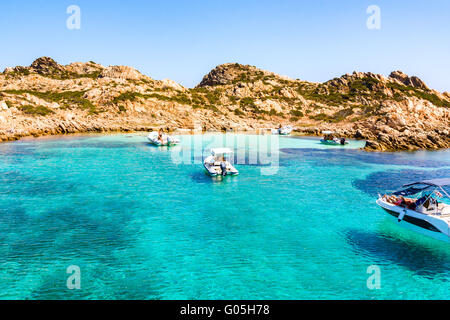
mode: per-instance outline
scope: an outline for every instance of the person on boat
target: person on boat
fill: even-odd
[[[332,134],[327,134],[329,133],[325,134],[324,139],[326,141],[332,141],[334,138]]]
[[[405,207],[414,210],[415,206],[415,201],[414,199],[406,198],[402,196],[399,196],[394,204],[398,206]]]
[[[415,201],[414,205],[414,209],[421,206],[421,205],[425,206],[428,199],[428,197],[429,196],[425,195]],[[426,207],[428,207],[427,205]]]
[[[414,210],[422,206],[423,207],[426,209],[430,209],[436,202],[437,201],[433,198],[433,194],[435,193],[426,193],[420,198],[416,200],[413,206],[412,206]]]
[[[163,132],[161,128],[158,133],[158,140],[162,143],[160,144],[164,144],[163,137]]]
[[[403,196],[399,196],[394,203],[394,205],[401,206],[403,206],[405,204],[405,200]]]
[[[222,171],[222,176],[226,176],[227,174],[227,168],[226,168],[227,166],[225,161],[221,161],[220,163],[221,173]]]
[[[414,203],[414,200],[406,198],[400,195],[397,199],[397,200],[394,204],[398,206],[407,207]]]
[[[340,143],[341,145],[345,145],[346,141],[346,140],[344,137],[340,139]]]
[[[282,124],[279,124],[279,126],[277,130],[278,134],[281,134],[282,126]]]
[[[397,200],[397,197],[394,195],[389,195],[385,194],[382,198],[384,198],[387,202],[392,204],[396,204]]]

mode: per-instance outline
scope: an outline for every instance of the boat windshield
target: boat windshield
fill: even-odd
[[[450,205],[450,200],[448,196],[448,192],[435,186],[426,185],[422,184],[416,184],[408,187],[399,191],[392,193],[388,198],[392,199],[396,202],[403,198],[405,203],[401,203],[406,205],[411,209],[415,209],[428,200],[433,200],[437,204],[441,203],[448,206]]]
[[[392,193],[392,195],[398,196],[419,197],[423,195],[425,193],[431,193],[435,191],[439,194],[443,194],[442,198],[447,198],[450,193],[450,186],[440,186],[442,187],[425,184],[417,183],[419,184],[415,184],[407,186],[407,188]]]
[[[393,195],[400,196],[412,196],[416,195],[419,196],[424,190],[432,188],[428,185],[414,185],[405,189],[392,193]]]
[[[228,154],[226,153],[221,155],[222,157],[225,161],[229,161],[231,158],[231,154]]]

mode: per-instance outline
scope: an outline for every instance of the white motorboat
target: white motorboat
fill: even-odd
[[[336,138],[333,131],[323,131],[322,134],[324,134],[324,138],[320,140],[321,143],[329,145],[346,145],[350,143],[344,138]]]
[[[212,148],[211,151],[211,155],[207,157],[204,161],[204,167],[208,173],[212,176],[218,176],[237,175],[239,174],[238,170],[232,165],[228,159],[233,152],[230,148]]]
[[[150,133],[147,137],[147,138],[150,142],[151,143],[158,146],[168,146],[175,145],[180,143],[179,139],[176,138],[165,134],[162,134],[161,140],[159,137],[159,133],[155,131],[155,132]]]
[[[281,127],[277,129],[272,129],[272,134],[287,135],[291,134],[291,133],[293,130],[292,126],[288,125],[287,126]]]
[[[379,197],[376,203],[394,218],[396,223],[431,237],[448,242],[450,242],[450,197],[445,188],[450,186],[450,178],[442,178],[440,179],[426,180],[404,185],[401,190],[388,194]]]

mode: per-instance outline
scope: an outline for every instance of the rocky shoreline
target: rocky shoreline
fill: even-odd
[[[98,134],[105,133],[112,134],[116,133],[147,132],[162,129],[167,132],[174,133],[181,133],[194,134],[199,131],[195,131],[191,128],[150,127],[138,125],[125,127],[119,125],[111,127],[91,126],[80,126],[68,124],[60,124],[59,126],[46,130],[31,130],[25,133],[13,133],[9,135],[0,136],[0,142],[10,142],[32,137],[59,136],[77,134]],[[380,143],[375,140],[367,139],[365,135],[359,130],[354,133],[344,130],[336,129],[337,136],[351,139],[364,140],[366,143],[363,149],[367,151],[384,151],[388,152],[401,151],[436,150],[450,148],[448,138],[442,140],[431,137],[427,139],[434,139],[436,144],[419,143],[416,137],[406,136],[392,138],[380,134],[379,138],[384,140]],[[299,136],[318,137],[322,136],[322,129],[312,128],[305,128],[301,129],[297,128],[293,130],[293,135]],[[219,130],[212,130],[202,132],[223,132],[269,134],[270,134],[269,128],[250,129],[240,130],[235,128],[233,131]]]
[[[196,88],[185,88],[171,80],[154,80],[129,67],[121,66],[104,67],[93,62],[73,64],[62,66],[46,56],[33,62],[30,67],[7,68],[0,76],[0,141],[10,141],[29,136],[55,135],[59,134],[144,131],[160,128],[168,130],[201,128],[206,131],[230,131],[251,132],[291,124],[297,134],[319,136],[323,130],[332,130],[342,137],[367,140],[365,150],[376,151],[418,150],[432,150],[450,148],[450,95],[429,89],[419,78],[408,76],[399,71],[393,72],[388,78],[376,74],[354,72],[321,84],[292,79],[253,67],[236,64],[226,64],[217,67],[206,76]]]

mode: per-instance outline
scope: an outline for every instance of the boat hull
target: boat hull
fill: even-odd
[[[158,146],[174,146],[178,144],[179,143],[164,143],[164,144],[160,142],[156,142],[151,140],[148,141],[153,145]]]
[[[344,146],[350,143],[347,142],[347,141],[343,144],[342,144],[339,142],[329,140],[325,140],[321,139],[320,141],[322,144],[336,146]]]
[[[224,175],[220,174],[210,171],[206,166],[204,166],[206,173],[208,173],[211,177],[222,176]],[[235,172],[231,173],[230,172],[225,176],[236,176],[240,174],[238,172],[234,173]]]
[[[450,243],[449,230],[448,224],[441,220],[433,217],[424,215],[408,209],[389,204],[378,198],[377,203],[389,216],[391,221],[400,226],[407,229],[421,234],[445,242]]]
[[[285,127],[277,129],[272,129],[272,134],[276,134],[286,136],[291,134],[293,130],[292,127],[288,126],[289,127]]]
[[[205,170],[211,177],[222,176],[224,175],[218,173],[216,173],[218,172],[209,168],[206,164],[203,165]],[[228,171],[226,176],[235,176],[239,174],[240,173],[236,170],[237,171]]]

